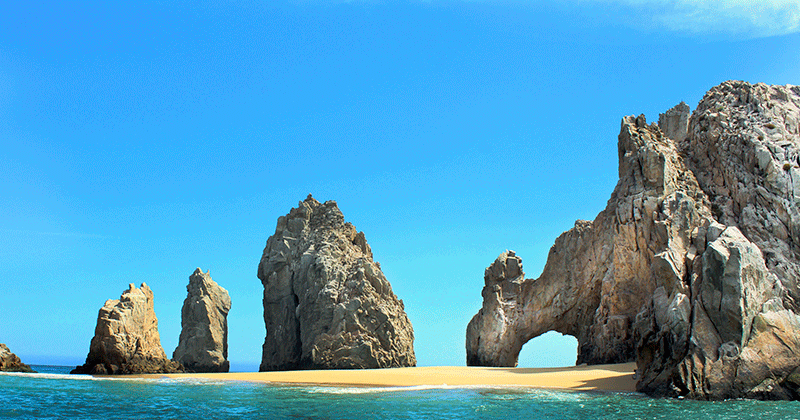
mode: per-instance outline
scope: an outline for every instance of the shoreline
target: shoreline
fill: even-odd
[[[505,386],[582,391],[635,392],[634,372],[637,363],[631,363],[553,368],[462,367],[444,366],[349,370],[312,370],[257,372],[200,373],[141,375],[141,377],[157,376],[177,379],[198,378],[227,381],[240,381],[272,384],[326,386],[394,387],[443,386],[451,387],[468,386]]]

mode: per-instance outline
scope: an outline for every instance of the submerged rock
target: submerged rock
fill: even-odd
[[[276,231],[268,240],[259,265],[258,276],[264,287],[264,317],[267,331],[260,370],[378,368],[414,366],[416,362],[413,347],[413,330],[402,303],[394,294],[378,263],[373,261],[372,253],[363,233],[346,221],[334,201],[320,203],[309,195],[298,207],[278,219]]]
[[[71,373],[86,374],[130,374],[153,373],[174,373],[183,371],[181,364],[168,360],[161,345],[158,330],[158,324],[153,305],[153,291],[143,282],[138,290],[132,283],[122,294],[119,300],[108,300],[99,311],[95,334],[91,341],[90,348],[85,364],[74,369]]]
[[[34,372],[29,365],[22,363],[19,357],[10,351],[10,349],[4,344],[0,343],[0,371],[9,372],[21,372],[32,373]]]
[[[231,300],[227,291],[212,280],[208,272],[204,273],[198,267],[191,276],[187,289],[187,295],[182,308],[182,330],[178,345],[173,354],[173,360],[182,364],[188,372],[229,372],[229,362],[227,358],[227,339],[228,335],[227,320],[227,315],[231,307]]]
[[[577,337],[579,344],[577,363],[611,363],[637,360],[638,390],[653,395],[714,399],[739,398],[800,399],[800,318],[797,314],[800,295],[797,279],[800,274],[800,160],[800,87],[753,85],[743,82],[726,82],[708,91],[683,130],[683,119],[689,110],[680,105],[661,117],[660,125],[647,124],[643,116],[623,118],[619,141],[619,180],[606,208],[592,221],[579,221],[555,241],[539,279],[525,279],[518,256],[506,251],[486,270],[483,306],[467,327],[467,362],[471,365],[514,366],[523,343],[551,329]]]

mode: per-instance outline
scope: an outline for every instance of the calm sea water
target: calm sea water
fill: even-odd
[[[133,419],[154,418],[209,419],[248,418],[388,419],[721,419],[800,419],[800,403],[747,401],[707,402],[655,399],[635,394],[563,392],[518,388],[367,388],[286,386],[205,380],[141,379],[124,378],[98,379],[82,375],[67,375],[69,368],[61,367],[33,366],[39,374],[0,374],[0,418],[77,419]]]

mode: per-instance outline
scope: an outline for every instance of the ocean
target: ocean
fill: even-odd
[[[250,418],[285,419],[562,419],[800,419],[800,402],[725,401],[713,402],[650,398],[639,394],[624,393],[568,392],[522,388],[452,387],[400,387],[392,388],[293,386],[196,379],[170,379],[94,378],[90,376],[66,374],[71,367],[32,366],[39,374],[0,373],[0,418],[41,419],[219,419]]]

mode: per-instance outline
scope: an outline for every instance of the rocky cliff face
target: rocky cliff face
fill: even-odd
[[[276,231],[268,240],[257,273],[264,287],[264,317],[267,331],[260,370],[285,370],[303,368],[339,369],[414,366],[416,362],[413,347],[413,329],[404,311],[403,303],[395,296],[378,263],[373,261],[372,253],[363,233],[346,221],[334,201],[321,203],[310,196],[278,221]]]
[[[10,349],[4,344],[0,343],[0,371],[9,372],[22,372],[33,373],[34,371],[26,364],[22,363],[19,357],[10,351]]]
[[[662,126],[647,125],[643,116],[623,118],[619,139],[620,179],[606,207],[593,222],[580,221],[556,240],[540,278],[525,280],[520,259],[512,252],[503,253],[485,272],[484,305],[467,328],[467,363],[474,365],[513,366],[523,343],[551,329],[575,336],[579,342],[578,363],[608,363],[637,360],[640,391],[652,394],[717,399],[740,397],[798,399],[800,386],[800,319],[797,315],[800,225],[798,209],[800,172],[799,158],[800,87],[727,82],[708,91],[683,130],[682,120],[689,110],[683,103],[661,117]]]
[[[119,300],[108,300],[99,311],[95,334],[91,341],[90,348],[85,364],[74,369],[71,373],[104,374],[174,373],[183,371],[181,364],[168,360],[161,345],[158,330],[158,324],[153,305],[153,293],[147,285],[142,283],[141,288],[136,288],[133,284],[129,284],[129,289],[123,292]]]
[[[231,302],[228,292],[212,280],[208,272],[204,273],[198,267],[191,276],[187,289],[187,295],[182,308],[182,330],[178,345],[173,354],[173,360],[182,364],[188,372],[229,372],[229,366],[227,358],[227,315],[231,307]]]

